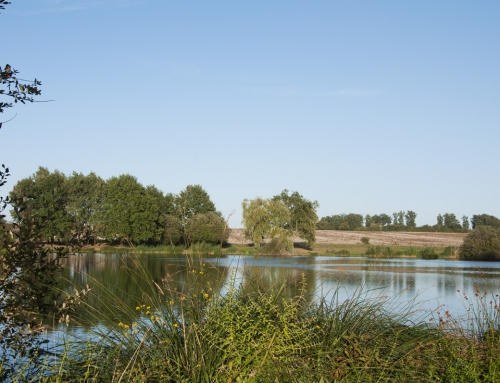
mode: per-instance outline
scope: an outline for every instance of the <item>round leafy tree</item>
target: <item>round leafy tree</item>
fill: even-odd
[[[491,226],[478,226],[464,239],[464,243],[460,246],[459,253],[461,258],[469,260],[490,260],[495,261],[500,260],[500,228],[496,228]]]
[[[213,244],[224,243],[226,242],[229,236],[229,230],[223,218],[215,213],[211,212],[203,214],[194,214],[188,222],[185,229],[186,234],[190,242],[193,243],[204,242]]]

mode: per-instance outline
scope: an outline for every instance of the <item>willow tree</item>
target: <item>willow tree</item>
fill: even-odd
[[[316,211],[319,206],[318,201],[309,201],[296,191],[289,194],[289,190],[284,189],[280,195],[273,197],[273,200],[281,201],[290,211],[290,220],[287,226],[288,229],[293,231],[293,233],[301,238],[305,239],[310,247],[314,244],[316,240],[315,233],[316,225],[318,218]]]
[[[290,223],[291,213],[287,206],[281,201],[274,199],[265,199],[258,197],[252,200],[245,199],[242,204],[243,212],[243,219],[242,223],[245,229],[245,236],[253,241],[255,247],[260,249],[262,241],[266,238],[276,238],[283,243],[289,243],[292,235],[290,228]]]

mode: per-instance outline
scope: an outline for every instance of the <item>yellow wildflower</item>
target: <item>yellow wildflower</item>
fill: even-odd
[[[199,274],[202,275],[205,273],[202,271],[200,271]]]
[[[206,292],[204,295],[203,293],[204,298],[208,298],[209,296]]]
[[[141,308],[142,307],[138,306],[137,305],[136,310],[140,310]]]
[[[178,324],[176,323],[172,325],[174,326],[172,327],[177,328],[178,326]]]
[[[172,299],[169,303],[171,304],[169,305],[173,305],[174,303],[174,302]]]

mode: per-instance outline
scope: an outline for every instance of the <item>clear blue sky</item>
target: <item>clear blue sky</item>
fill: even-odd
[[[93,171],[106,179],[126,172],[136,176],[143,185],[153,184],[165,192],[177,193],[189,184],[201,184],[225,216],[236,209],[230,226],[241,227],[241,203],[244,198],[271,197],[286,188],[320,203],[319,216],[346,213],[375,214],[406,210],[417,211],[417,224],[435,224],[437,213],[454,213],[458,216],[486,213],[500,217],[499,183],[500,105],[500,1],[249,1],[79,0],[14,0],[0,16],[0,32],[3,38],[0,59],[22,72],[20,77],[42,79],[43,99],[56,101],[16,107],[0,116],[4,121],[17,113],[17,118],[0,129],[0,161],[9,165],[13,175],[4,195],[17,180],[31,175],[40,165],[67,173]]]

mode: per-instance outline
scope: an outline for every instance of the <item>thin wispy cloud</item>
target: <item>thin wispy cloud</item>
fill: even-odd
[[[321,97],[371,97],[379,95],[380,91],[373,89],[347,89],[323,91],[309,91],[297,87],[281,86],[252,86],[250,87],[245,87],[241,88],[242,91],[258,95],[285,96],[298,96]]]

